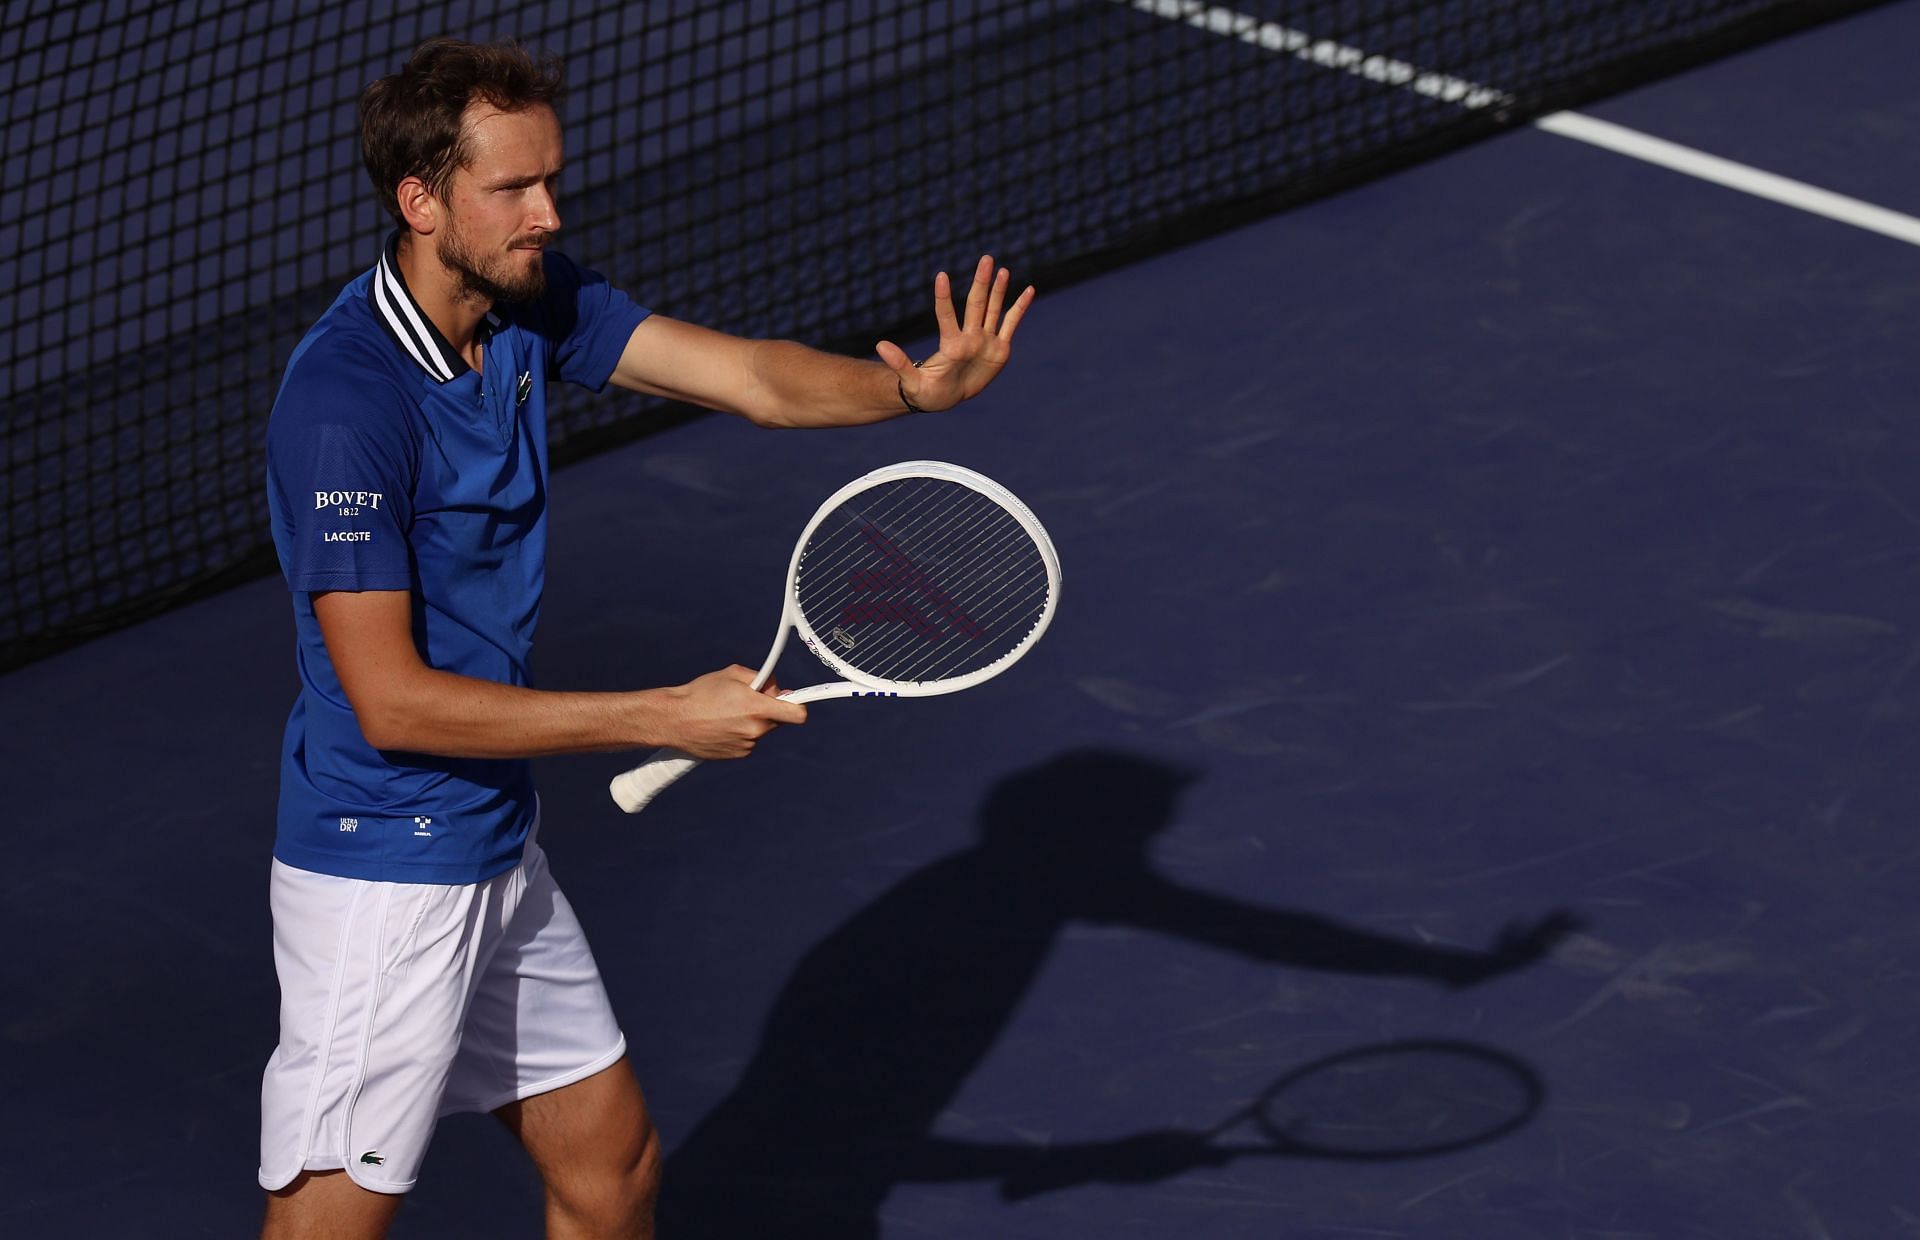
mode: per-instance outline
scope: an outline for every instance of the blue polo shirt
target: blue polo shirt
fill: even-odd
[[[466,676],[524,686],[544,579],[548,473],[546,385],[558,378],[598,391],[605,386],[631,333],[648,313],[595,274],[550,251],[545,255],[548,293],[534,304],[497,306],[483,326],[484,371],[475,373],[437,331],[405,287],[391,239],[378,264],[347,286],[298,345],[288,364],[268,427],[267,487],[274,542],[294,606],[301,690],[285,727],[275,857],[296,868],[363,879],[440,883],[480,882],[517,865],[536,810],[529,761],[477,760],[376,750],[366,743],[332,666],[312,606],[313,594],[330,591],[410,591],[415,643],[429,666]]]

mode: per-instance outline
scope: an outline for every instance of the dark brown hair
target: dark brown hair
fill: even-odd
[[[455,172],[468,162],[462,119],[467,106],[477,99],[509,113],[537,105],[554,105],[563,91],[564,67],[555,56],[536,57],[510,39],[478,44],[442,37],[422,43],[399,72],[371,83],[359,98],[359,120],[363,159],[382,207],[404,226],[396,197],[400,181],[417,175],[435,195],[443,197]]]

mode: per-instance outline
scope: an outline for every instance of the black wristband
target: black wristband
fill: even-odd
[[[897,385],[900,399],[907,412],[917,414],[926,412],[921,408],[915,405],[907,396],[904,390],[904,380],[898,380]]]

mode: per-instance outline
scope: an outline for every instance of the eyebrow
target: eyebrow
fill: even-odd
[[[544,173],[511,177],[487,182],[486,187],[490,189],[510,189],[527,187],[556,177],[565,170],[564,162],[549,173]]]

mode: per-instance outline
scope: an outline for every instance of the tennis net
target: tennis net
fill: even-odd
[[[264,421],[289,349],[344,281],[366,267],[387,226],[361,174],[353,131],[356,94],[426,36],[515,37],[568,60],[566,250],[663,312],[739,333],[788,337],[863,353],[878,335],[924,333],[927,277],[986,251],[1047,287],[1360,181],[1502,128],[1868,3],[1804,0],[1323,0],[1319,3],[1050,0],[962,3],[526,0],[504,17],[482,3],[324,0],[21,0],[0,15],[0,118],[7,174],[0,182],[0,375],[11,411],[0,440],[0,670],[273,566],[261,487]],[[633,400],[559,400],[551,424],[556,461],[646,433],[683,413]]]

